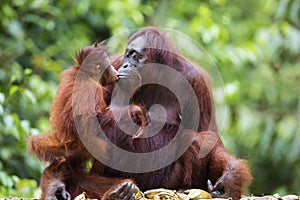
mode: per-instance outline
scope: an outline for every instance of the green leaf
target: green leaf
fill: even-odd
[[[0,171],[0,181],[1,185],[3,185],[9,188],[11,188],[13,186],[13,182],[7,173]]]
[[[5,95],[2,93],[0,93],[0,104],[2,104],[5,100]]]
[[[24,96],[28,99],[29,99],[32,104],[35,104],[37,102],[35,97],[33,93],[29,90],[27,89],[25,89],[23,93]]]
[[[28,75],[32,74],[32,69],[26,68],[24,71],[25,76],[26,75]]]
[[[37,182],[35,180],[29,179],[23,179],[19,180],[16,184],[16,186],[15,186],[18,192],[23,195],[30,194],[32,193],[33,189],[37,187]]]
[[[16,92],[18,92],[20,87],[15,85],[13,85],[12,87],[11,85],[9,92],[9,96],[13,96]]]

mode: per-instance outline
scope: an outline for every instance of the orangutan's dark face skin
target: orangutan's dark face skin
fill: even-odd
[[[125,52],[124,59],[124,63],[120,69],[118,71],[118,75],[119,79],[118,84],[121,89],[130,93],[134,91],[136,89],[141,85],[141,77],[139,72],[137,71],[142,67],[145,62],[147,58],[145,54],[145,42],[143,38],[143,36],[137,38],[128,45]]]
[[[146,46],[146,43],[143,37],[144,36],[141,36],[137,38],[128,45],[125,52],[125,61],[123,65],[118,71],[121,78],[122,78],[122,74],[126,76],[127,75],[133,70],[136,70],[136,68],[140,67],[144,64],[146,59],[147,59],[144,52],[145,51],[144,47]]]

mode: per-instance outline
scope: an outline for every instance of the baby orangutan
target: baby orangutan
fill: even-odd
[[[144,108],[137,105],[132,105],[115,110],[113,115],[111,110],[109,110],[104,98],[103,93],[107,92],[103,86],[115,83],[118,79],[117,72],[110,63],[109,59],[103,46],[97,44],[86,47],[80,51],[76,57],[76,64],[63,72],[61,82],[57,93],[52,105],[50,120],[51,128],[51,132],[30,136],[28,147],[29,151],[35,154],[40,160],[50,162],[50,165],[45,169],[41,179],[42,199],[68,199],[73,198],[84,191],[90,196],[97,198],[104,196],[108,198],[121,192],[128,187],[132,189],[136,188],[133,192],[126,195],[134,195],[138,189],[131,180],[104,177],[87,172],[86,165],[89,162],[99,162],[92,157],[81,141],[75,121],[78,116],[87,120],[91,117],[96,116],[110,126],[103,127],[103,131],[111,134],[116,127],[116,120],[128,120],[125,118],[131,118],[135,123],[144,124],[146,115]],[[105,140],[97,136],[92,138],[97,142],[99,148],[108,149],[109,145]],[[87,137],[92,137],[94,133],[87,133]],[[103,155],[104,158],[109,155]]]

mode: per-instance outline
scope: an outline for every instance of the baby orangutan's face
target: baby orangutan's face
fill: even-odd
[[[118,82],[118,75],[117,77],[118,73],[117,72],[112,65],[109,65],[105,70],[100,79],[100,84],[104,86],[107,85],[115,83],[117,80]]]
[[[98,45],[94,45],[96,46],[89,46],[82,50],[85,51],[90,51],[86,57],[83,61],[81,65],[81,70],[82,70],[90,77],[98,81],[103,86],[104,86],[115,83],[118,79],[118,74],[117,72],[111,64],[108,56],[105,50],[102,46]]]

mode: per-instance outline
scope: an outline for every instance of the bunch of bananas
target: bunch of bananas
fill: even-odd
[[[207,199],[211,199],[211,195],[207,192],[203,190],[199,189],[191,189],[180,192],[175,191],[161,188],[162,189],[156,189],[145,191],[144,193],[140,192],[137,193],[135,199],[138,200],[146,200],[150,199],[157,200],[190,200]]]
[[[161,188],[160,189],[156,189],[150,190],[143,192],[138,192],[135,197],[136,200],[190,200],[207,199],[211,199],[211,195],[205,191],[200,189],[191,189],[178,192],[174,190],[170,190]],[[87,197],[85,192],[83,192],[83,193],[77,196],[74,200],[97,200],[95,199],[91,199]]]

